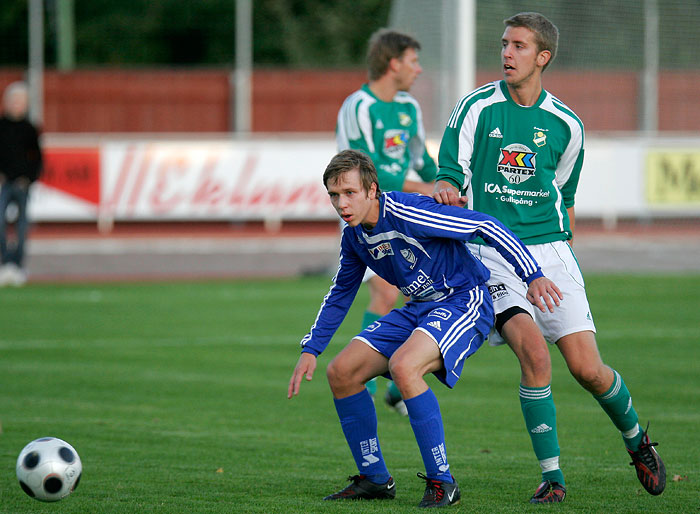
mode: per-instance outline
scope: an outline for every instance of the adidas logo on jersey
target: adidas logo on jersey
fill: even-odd
[[[440,321],[436,320],[437,321],[432,321],[427,323],[427,325],[436,329],[439,331],[441,331],[441,326]]]
[[[501,129],[497,127],[489,133],[489,137],[496,138],[503,138],[503,136],[500,130]]]
[[[538,426],[532,429],[530,433],[536,434],[540,434],[552,431],[552,428],[545,424],[543,423]]]

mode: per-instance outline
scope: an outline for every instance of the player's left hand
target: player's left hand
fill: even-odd
[[[527,295],[527,299],[542,312],[554,312],[554,305],[559,306],[563,296],[557,285],[552,281],[546,277],[539,277],[531,282],[528,288]]]
[[[295,368],[289,383],[288,392],[288,399],[292,398],[293,395],[298,395],[303,376],[306,375],[306,380],[311,382],[316,366],[317,359],[314,355],[303,351]]]

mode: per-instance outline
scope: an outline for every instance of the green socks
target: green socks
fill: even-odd
[[[541,466],[543,480],[547,480],[565,485],[564,477],[559,465],[560,447],[559,449],[556,427],[556,410],[551,392],[551,386],[540,388],[532,388],[521,385],[519,394],[523,414],[528,432],[530,436],[535,454]]]
[[[559,466],[559,458],[560,452],[556,428],[556,410],[551,393],[550,386],[542,388],[531,388],[520,385],[520,400],[526,426],[531,439],[534,451],[542,469],[542,479],[564,484],[564,478]],[[625,445],[631,451],[636,451],[642,439],[643,431],[638,422],[638,416],[632,405],[632,400],[629,392],[620,375],[614,370],[614,379],[610,389],[600,396],[594,396],[616,427],[622,434]]]
[[[600,396],[593,395],[608,415],[616,427],[622,434],[624,442],[627,448],[633,451],[637,450],[641,441],[643,434],[638,422],[638,416],[632,405],[632,398],[626,386],[619,373],[613,370],[614,375],[614,379],[610,389]]]
[[[398,400],[403,399],[402,398],[401,394],[398,388],[393,381],[390,381],[388,387],[388,391],[391,398],[395,400]]]
[[[363,330],[382,317],[378,314],[369,311],[365,311],[363,315],[362,322],[362,330]]]

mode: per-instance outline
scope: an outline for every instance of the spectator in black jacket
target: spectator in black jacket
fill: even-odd
[[[38,179],[42,166],[42,159],[37,130],[27,119],[28,101],[28,90],[25,82],[14,82],[5,89],[3,96],[3,114],[0,120],[0,252],[2,260],[0,271],[0,285],[23,285],[26,281],[26,273],[23,268],[24,246],[28,228],[27,203],[30,184]],[[8,239],[8,222],[14,222],[14,240]],[[7,209],[12,203],[17,208]]]

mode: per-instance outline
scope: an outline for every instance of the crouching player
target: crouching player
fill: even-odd
[[[317,357],[326,347],[347,313],[368,267],[411,298],[401,309],[395,309],[362,331],[327,366],[327,375],[342,428],[359,472],[346,487],[325,500],[395,498],[395,484],[384,461],[378,439],[375,405],[365,387],[367,381],[379,375],[390,376],[401,392],[425,467],[425,474],[417,474],[427,483],[420,507],[439,507],[453,504],[460,500],[460,491],[451,472],[446,453],[442,419],[437,399],[423,377],[430,372],[451,389],[457,383],[465,360],[479,348],[489,333],[494,320],[491,298],[485,285],[490,273],[466,248],[464,242],[479,236],[500,253],[528,285],[528,299],[543,312],[559,305],[561,294],[557,286],[543,275],[537,262],[514,234],[492,216],[441,204],[426,196],[396,192],[383,193],[379,191],[376,171],[369,157],[359,151],[344,150],[332,158],[322,177],[335,210],[347,224],[342,233],[339,268],[309,333],[301,340],[302,352],[288,385],[288,398],[298,394],[303,376],[311,380],[317,364]]]

